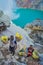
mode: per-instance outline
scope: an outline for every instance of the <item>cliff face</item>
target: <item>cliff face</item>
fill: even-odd
[[[37,19],[33,21],[31,24],[28,24],[25,26],[25,28],[24,28],[30,37],[30,38],[34,40],[34,44],[35,44],[35,46],[38,48],[39,50],[38,50],[41,53],[43,52],[42,48],[43,48],[43,20]],[[29,33],[29,31],[31,32]],[[39,48],[40,47],[40,49]],[[39,50],[40,50],[40,51]]]
[[[39,19],[37,19],[33,21],[32,25],[35,25],[42,26],[43,28],[43,20]],[[35,24],[33,24],[33,23],[34,23]]]
[[[33,26],[37,25],[43,27],[43,20],[39,19],[34,20],[32,23],[30,23],[30,25],[32,25]],[[29,24],[26,24],[26,28],[27,26],[28,28]]]
[[[15,0],[18,7],[29,8],[38,9],[43,10],[43,0]]]
[[[6,26],[9,26],[10,24],[10,18],[6,15],[5,15],[3,11],[0,10],[0,24],[1,22],[5,23]],[[6,24],[6,22],[7,22],[7,23]]]

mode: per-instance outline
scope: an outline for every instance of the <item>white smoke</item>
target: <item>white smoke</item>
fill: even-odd
[[[12,19],[17,19],[19,16],[19,14],[13,13],[12,10],[13,8],[15,11],[16,7],[16,4],[14,0],[0,0],[0,10],[4,11],[4,13],[10,17]]]
[[[13,5],[13,0],[0,0],[0,9],[4,11],[6,10],[7,11],[11,10]]]

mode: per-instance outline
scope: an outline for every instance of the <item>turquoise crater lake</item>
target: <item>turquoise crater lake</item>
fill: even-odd
[[[19,17],[17,19],[13,19],[12,22],[17,25],[23,28],[27,23],[31,23],[32,22],[36,19],[38,18],[42,20],[43,20],[43,11],[31,9],[28,9],[24,8],[26,9],[20,8],[21,9],[17,9],[16,13],[15,11],[12,12],[18,14],[19,12]]]

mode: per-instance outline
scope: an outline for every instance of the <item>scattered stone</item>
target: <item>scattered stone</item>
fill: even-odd
[[[19,56],[15,55],[15,59],[18,60],[19,58]]]
[[[6,63],[4,62],[2,62],[1,65],[6,65]]]
[[[4,59],[4,57],[1,51],[0,52],[0,60],[3,59]]]
[[[31,61],[26,64],[28,65],[41,65],[37,62]]]
[[[4,57],[5,57],[10,54],[7,48],[2,48],[1,51]]]
[[[7,65],[16,65],[16,63],[15,62],[11,62]]]
[[[22,57],[21,60],[21,62],[24,62],[25,61],[25,57]]]

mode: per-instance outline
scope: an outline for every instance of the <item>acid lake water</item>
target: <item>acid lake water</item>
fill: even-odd
[[[38,18],[39,19],[43,20],[43,11],[31,9],[24,8],[26,9],[20,8],[19,9],[15,10],[17,11],[13,10],[13,15],[15,12],[16,16],[18,13],[19,16],[15,19],[12,20],[13,23],[21,27],[24,27],[27,23],[31,23],[32,22],[36,19]]]

